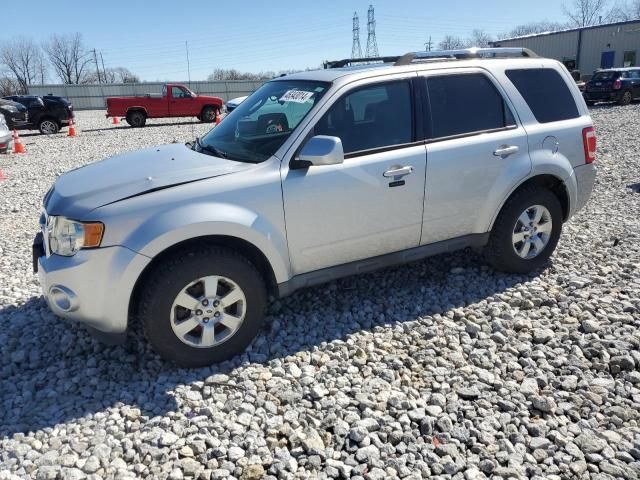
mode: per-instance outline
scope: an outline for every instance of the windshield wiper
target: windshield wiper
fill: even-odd
[[[199,137],[196,137],[196,144],[200,149],[201,152],[207,152],[215,156],[217,156],[226,159],[228,158],[227,154],[223,151],[212,146],[208,145],[206,145],[201,142]]]

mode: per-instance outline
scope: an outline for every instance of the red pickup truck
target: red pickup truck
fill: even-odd
[[[111,97],[106,99],[107,112],[106,117],[125,117],[127,123],[133,127],[144,127],[147,118],[185,117],[196,117],[203,122],[211,122],[215,120],[217,114],[222,110],[223,101],[220,97],[206,96],[199,96],[183,85],[177,84],[164,84],[161,95],[151,94],[129,97]]]

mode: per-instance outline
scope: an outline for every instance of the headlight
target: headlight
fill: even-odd
[[[79,222],[68,219],[64,217],[57,217],[53,216],[48,218],[47,228],[49,247],[52,253],[64,256],[74,256],[81,248],[87,248],[98,247],[101,242],[104,230],[104,224],[97,222]]]

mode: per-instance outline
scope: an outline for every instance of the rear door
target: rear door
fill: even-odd
[[[194,104],[194,99],[187,90],[179,86],[171,86],[170,89],[169,112],[170,116],[193,116]]]
[[[526,132],[515,118],[513,108],[500,86],[488,72],[480,69],[462,69],[445,72],[432,71],[423,73],[426,92],[427,168],[424,208],[424,218],[421,243],[425,244],[487,231],[493,214],[513,185],[528,175],[531,169]]]

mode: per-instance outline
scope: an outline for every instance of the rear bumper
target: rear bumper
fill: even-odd
[[[571,214],[574,215],[586,205],[592,193],[596,177],[597,169],[594,164],[587,164],[574,168],[573,173],[576,183],[576,197]]]
[[[617,101],[621,98],[622,92],[621,90],[612,91],[594,92],[585,91],[583,95],[586,101]]]

